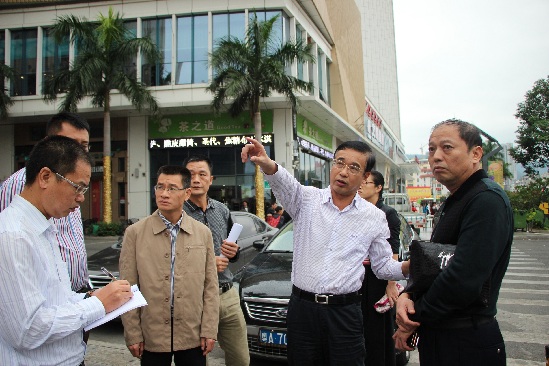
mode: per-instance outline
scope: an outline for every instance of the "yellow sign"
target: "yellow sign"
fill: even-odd
[[[541,204],[540,202],[539,208],[543,211],[545,215],[549,215],[549,203],[547,202],[542,202]]]
[[[503,162],[501,161],[492,161],[494,162],[490,162],[488,168],[487,173],[490,178],[491,178],[502,187],[504,186],[503,169]]]
[[[407,193],[411,201],[414,202],[420,199],[428,198],[432,198],[432,196],[431,187],[427,186],[419,186],[415,187],[409,186],[410,187],[406,187]]]

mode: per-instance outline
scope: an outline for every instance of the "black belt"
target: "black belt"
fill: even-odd
[[[467,317],[453,318],[443,320],[435,323],[425,323],[424,325],[429,328],[438,329],[449,329],[472,328],[478,328],[478,326],[490,323],[495,321],[495,317],[491,316],[471,316]]]
[[[231,282],[227,282],[225,283],[219,284],[219,293],[220,295],[228,291],[232,288],[233,284]]]
[[[334,305],[343,305],[357,303],[361,302],[362,298],[361,294],[359,291],[347,294],[336,295],[330,294],[317,294],[306,291],[300,289],[295,286],[292,286],[292,294],[304,300],[313,302],[321,304]]]

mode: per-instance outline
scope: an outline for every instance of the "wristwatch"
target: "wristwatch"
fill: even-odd
[[[91,297],[94,291],[95,290],[93,290],[86,292],[86,295],[84,297],[84,299],[87,299]]]

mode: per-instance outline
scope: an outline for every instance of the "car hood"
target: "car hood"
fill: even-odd
[[[117,276],[119,272],[120,245],[117,243],[94,254],[88,258],[88,269],[90,273],[101,272],[101,267],[105,267]]]
[[[291,279],[292,261],[293,253],[261,252],[248,264],[241,269],[236,275],[236,279],[239,283],[241,293],[241,297],[261,297],[284,298],[289,298],[291,294],[291,290],[292,286]]]

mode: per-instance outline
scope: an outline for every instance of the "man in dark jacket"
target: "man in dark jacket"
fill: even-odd
[[[400,327],[394,337],[397,348],[411,350],[406,344],[407,337],[417,328],[419,335],[419,353],[421,366],[440,365],[506,365],[505,344],[495,316],[500,287],[509,262],[513,235],[513,215],[508,197],[499,185],[490,180],[481,166],[481,159],[483,154],[480,130],[472,124],[457,120],[448,120],[438,124],[433,128],[429,141],[429,162],[435,178],[449,189],[451,194],[435,218],[436,225],[433,230],[431,242],[456,245],[454,257],[448,267],[439,274],[427,292],[419,296],[415,294],[402,294],[397,303],[397,323]],[[486,292],[486,301],[482,301]]]

